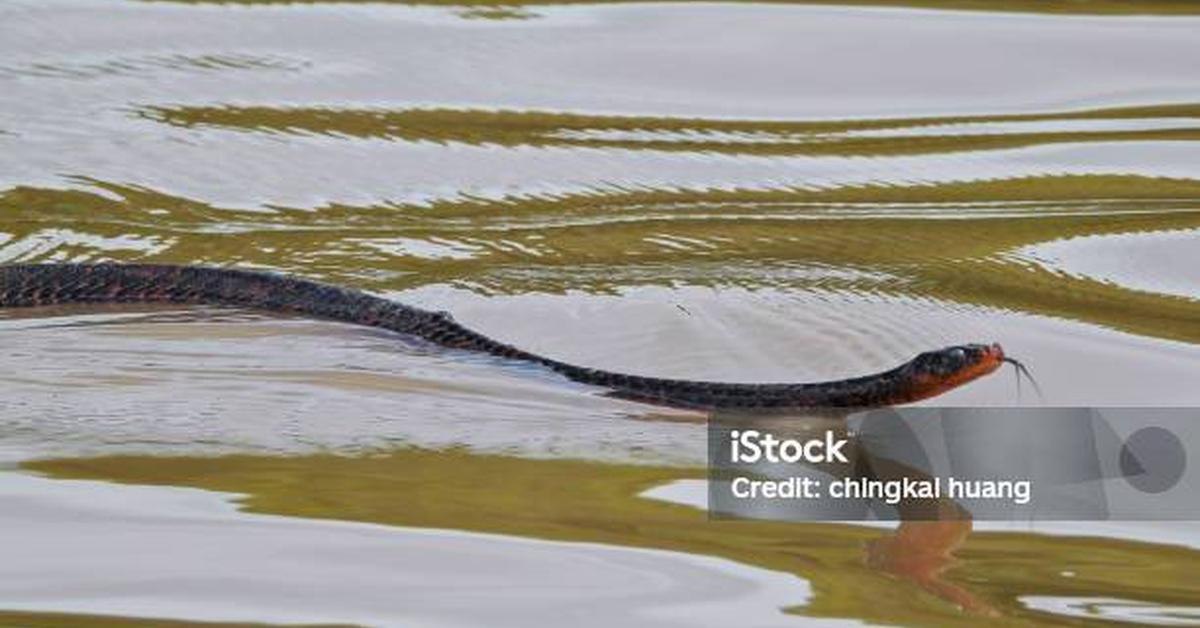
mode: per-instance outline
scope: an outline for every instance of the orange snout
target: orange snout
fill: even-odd
[[[916,376],[906,402],[910,402],[937,396],[991,373],[998,369],[1004,363],[1005,355],[1003,349],[999,343],[994,343],[989,346],[983,347],[978,358],[951,374],[940,376],[932,374],[921,374]]]

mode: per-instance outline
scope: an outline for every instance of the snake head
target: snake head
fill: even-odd
[[[999,367],[1004,360],[1005,355],[999,344],[986,345],[982,344],[964,344],[921,353],[911,363],[916,374],[926,374],[938,377],[951,377],[965,374],[964,371],[986,370],[976,374],[972,378],[989,373]]]
[[[910,387],[907,392],[908,402],[930,397],[940,394],[991,373],[1000,367],[1006,360],[1004,352],[998,342],[990,345],[980,344],[968,344],[952,346],[937,350],[921,353],[904,367],[908,372]]]

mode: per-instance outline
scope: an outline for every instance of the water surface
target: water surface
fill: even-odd
[[[1200,166],[1200,17],[1192,3],[1041,2],[650,3],[116,2],[65,0],[0,5],[0,263],[100,260],[206,264],[289,272],[452,312],[458,320],[511,344],[570,361],[650,375],[743,381],[824,379],[874,372],[946,343],[998,341],[1030,365],[1046,394],[1039,400],[1002,372],[929,404],[1193,405],[1200,353]],[[693,508],[640,498],[644,490],[696,476],[704,451],[702,417],[616,400],[525,365],[441,349],[373,330],[217,308],[68,308],[1,312],[0,479],[31,506],[0,523],[25,558],[7,563],[0,620],[23,625],[135,625],[140,620],[385,624],[415,618],[374,604],[384,592],[352,588],[291,614],[266,612],[289,593],[285,573],[322,587],[322,574],[297,571],[307,553],[245,556],[262,589],[248,596],[198,551],[152,564],[117,588],[114,556],[72,522],[104,510],[106,534],[141,528],[147,553],[195,523],[180,485],[241,495],[271,523],[229,512],[194,529],[235,554],[255,537],[238,526],[281,526],[338,565],[388,578],[402,598],[422,591],[413,574],[443,568],[446,597],[475,603],[508,580],[489,569],[456,582],[454,565],[546,560],[519,573],[532,592],[546,573],[574,579],[570,560],[602,560],[615,574],[563,595],[564,609],[598,609],[594,623],[676,622],[714,587],[729,592],[711,607],[769,624],[1159,623],[1190,617],[1197,604],[1194,532],[1183,526],[1155,531],[1085,529],[1065,540],[1023,531],[938,527],[881,531],[841,525],[709,524]],[[52,477],[155,485],[163,517],[130,508],[148,489],[29,477],[33,469]],[[371,540],[346,548],[325,523],[293,518],[352,520],[369,527]],[[412,543],[424,548],[419,568],[373,557]],[[513,604],[507,617],[517,626],[544,621],[535,605]],[[93,567],[50,555],[68,541]],[[438,613],[436,621],[480,623],[481,617]],[[605,548],[532,542],[530,538],[605,544]],[[612,583],[646,589],[607,598]],[[131,600],[143,582],[156,582],[156,594]],[[646,580],[620,578],[629,560]]]

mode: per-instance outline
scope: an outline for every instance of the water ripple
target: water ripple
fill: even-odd
[[[165,71],[183,73],[213,73],[233,71],[272,71],[295,72],[308,68],[312,64],[305,60],[273,55],[257,55],[245,53],[187,54],[175,53],[171,54],[116,57],[101,61],[88,62],[80,61],[43,61],[20,64],[0,64],[0,79],[39,78],[89,80],[99,80],[116,77],[153,77]]]

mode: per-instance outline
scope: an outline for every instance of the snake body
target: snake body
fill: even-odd
[[[999,345],[963,345],[921,354],[899,367],[877,374],[834,381],[806,383],[730,383],[644,377],[579,366],[538,355],[504,343],[457,323],[449,314],[409,306],[365,292],[274,273],[190,265],[102,264],[36,264],[0,266],[0,307],[25,307],[95,303],[159,303],[227,306],[314,317],[379,328],[415,336],[444,347],[481,352],[502,358],[538,364],[571,380],[610,389],[613,395],[644,402],[684,408],[770,410],[803,407],[873,407],[905,403],[937,394],[994,370],[1004,358]]]

